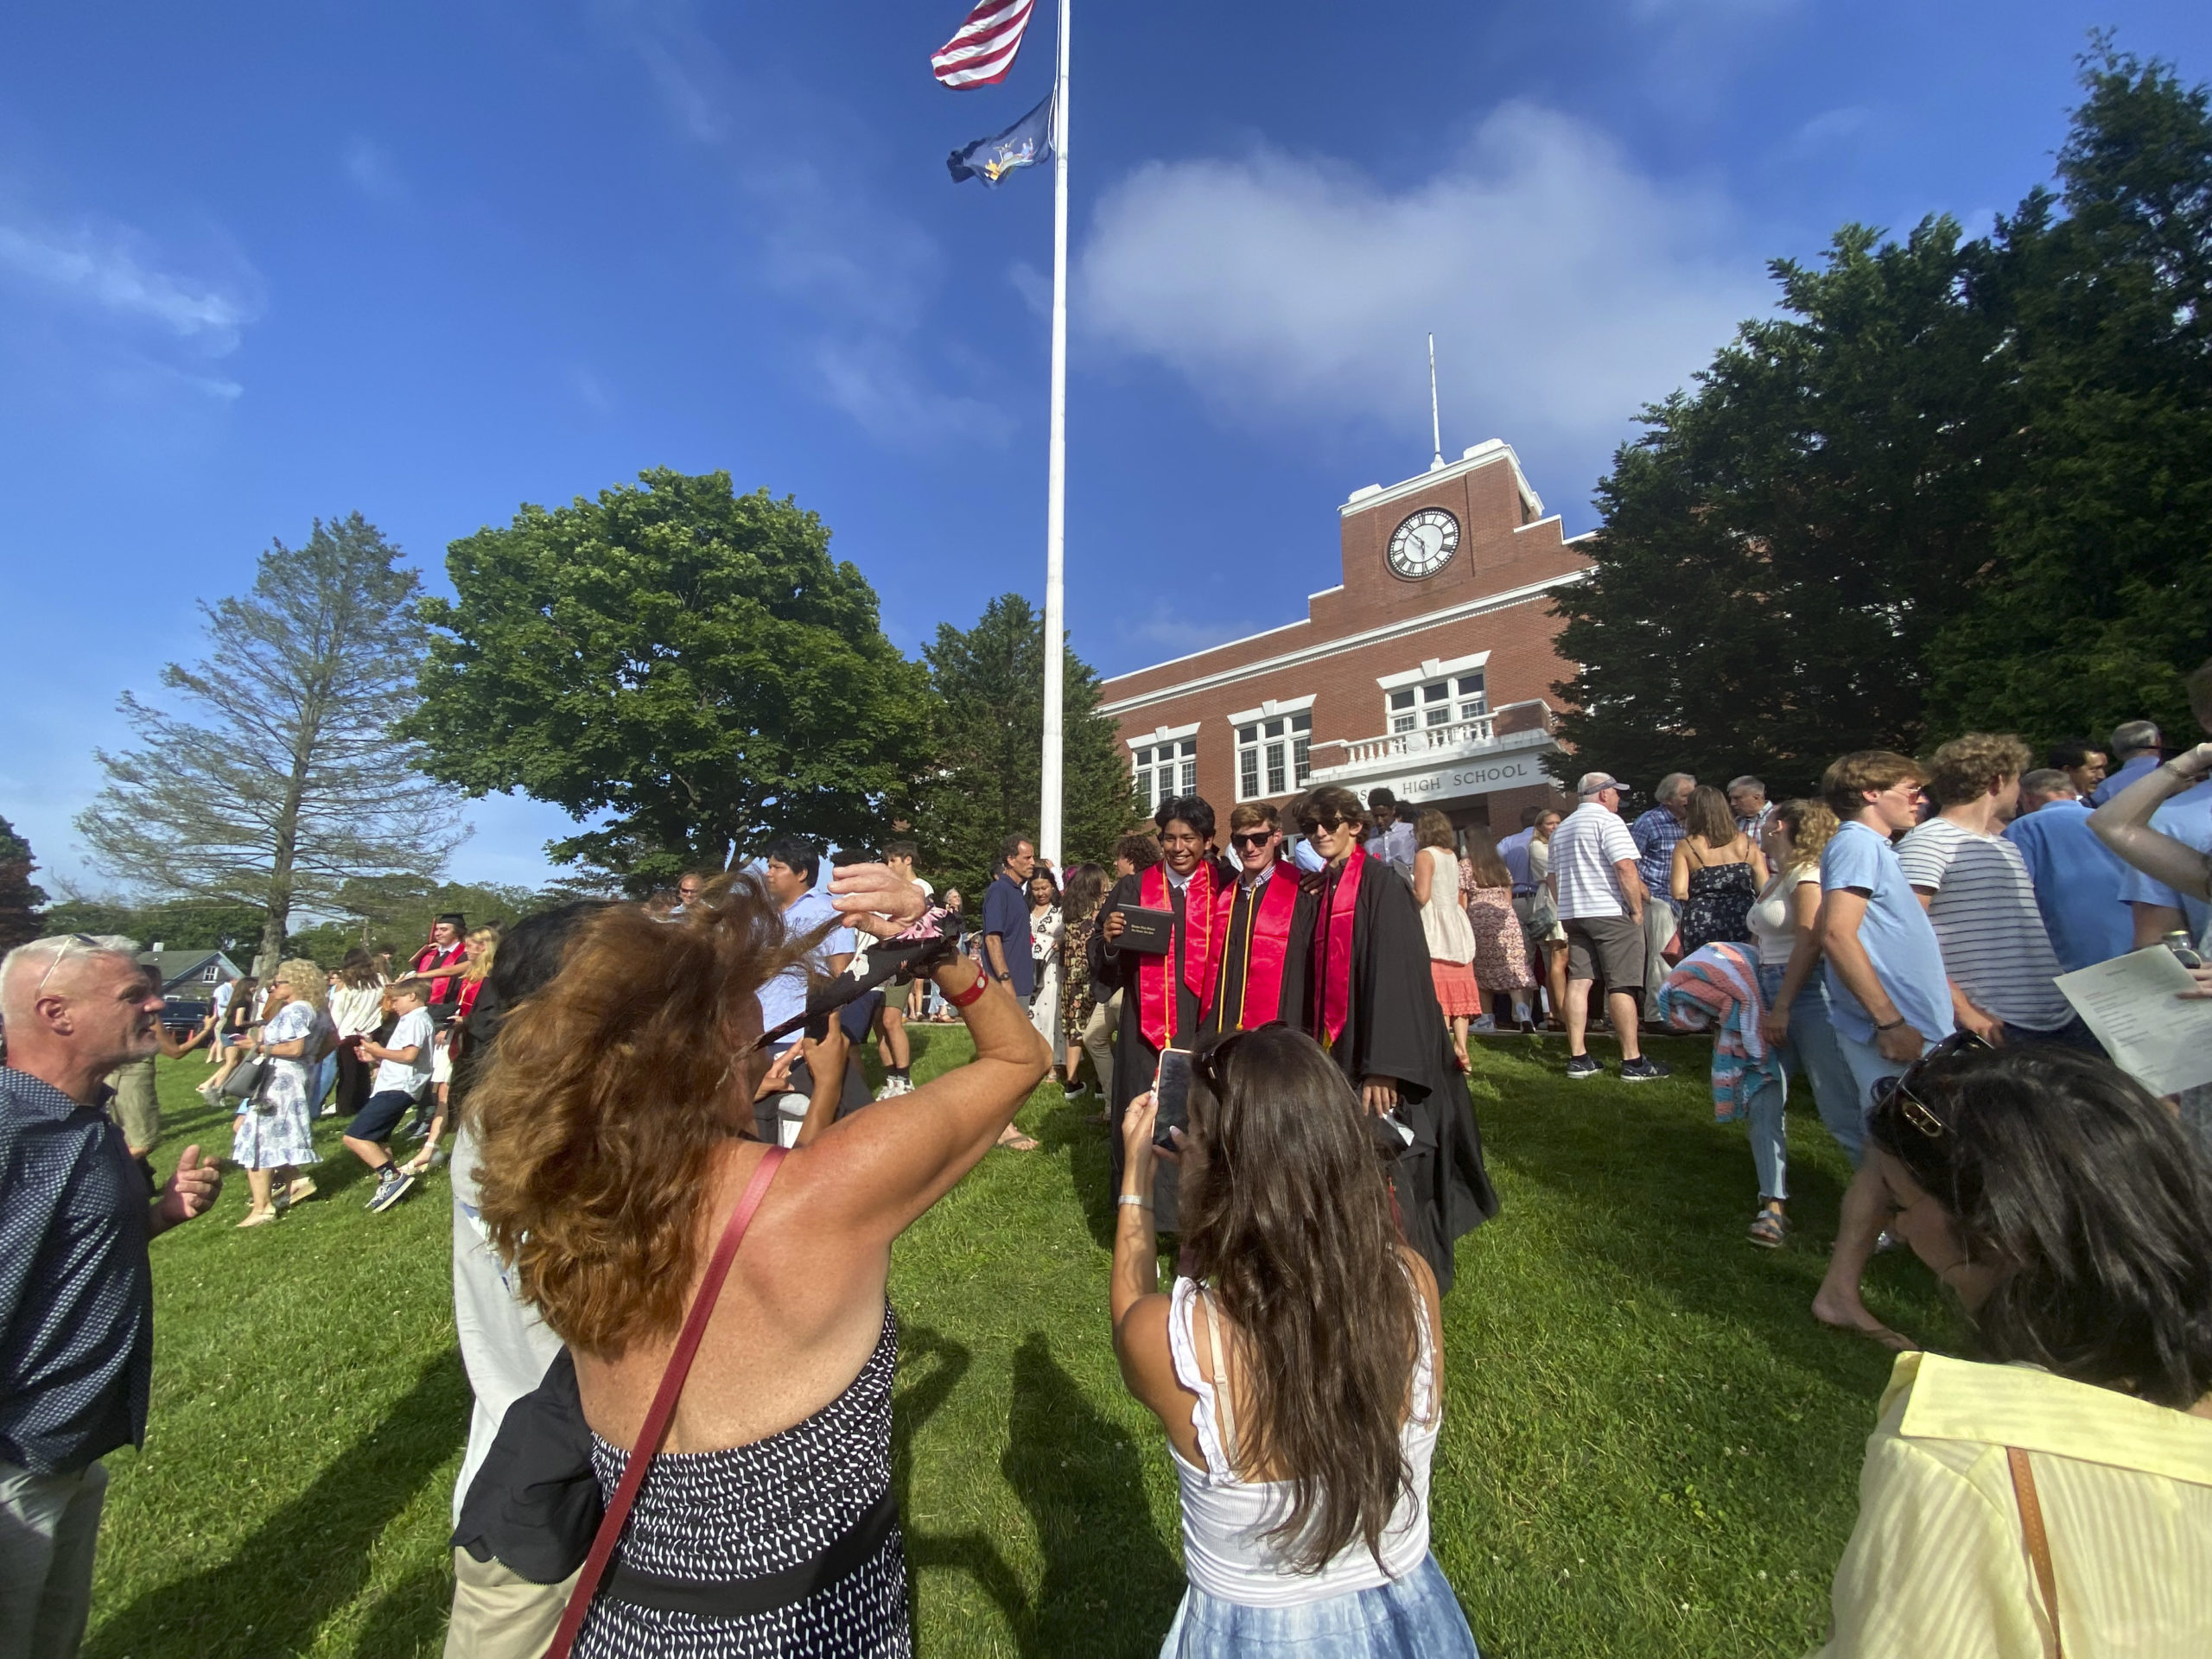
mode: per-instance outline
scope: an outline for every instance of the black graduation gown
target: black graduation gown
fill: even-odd
[[[1370,1075],[1398,1078],[1401,1098],[1398,1116],[1415,1135],[1399,1153],[1393,1181],[1404,1236],[1429,1262],[1443,1291],[1453,1283],[1452,1242],[1497,1213],[1500,1204],[1484,1170],[1479,1132],[1464,1074],[1459,1072],[1435,992],[1419,910],[1409,886],[1387,867],[1370,859],[1363,870],[1354,906],[1350,1007],[1332,1056],[1357,1091]],[[1319,969],[1308,968],[1304,1027],[1319,1038],[1321,1032]],[[1332,878],[1325,872],[1306,901],[1316,937]]]
[[[1202,1031],[1208,1035],[1242,1027],[1253,1029],[1279,1020],[1298,1027],[1304,1023],[1305,989],[1313,911],[1311,900],[1302,895],[1291,918],[1279,997],[1273,1007],[1249,1006],[1243,992],[1258,903],[1254,896],[1237,884],[1219,945],[1219,965],[1212,1005],[1207,1008]],[[1281,861],[1268,879],[1268,890],[1279,881],[1297,884],[1302,874],[1293,865]]]
[[[1105,917],[1119,909],[1144,907],[1141,874],[1120,878],[1099,913],[1099,926],[1093,931],[1088,948],[1093,982],[1101,1000],[1125,989],[1114,1048],[1114,1085],[1110,1106],[1110,1168],[1115,1193],[1120,1192],[1125,1161],[1121,1125],[1128,1103],[1153,1086],[1160,1052],[1143,1035],[1135,991],[1140,953],[1110,949],[1104,937]],[[1186,899],[1185,889],[1169,882],[1168,894],[1175,921],[1172,969],[1178,1000],[1173,1046],[1193,1047],[1200,1033],[1202,1010],[1199,997],[1185,982]],[[1177,1230],[1177,1171],[1172,1164],[1159,1163],[1154,1193],[1155,1224],[1161,1232]],[[1216,880],[1224,878],[1217,863]]]

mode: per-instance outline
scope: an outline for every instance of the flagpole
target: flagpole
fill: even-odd
[[[1063,674],[1065,651],[1064,582],[1068,204],[1068,106],[1071,0],[1059,0],[1053,119],[1055,182],[1046,566],[1044,637],[1041,788],[1038,852],[1060,870],[1063,848]]]

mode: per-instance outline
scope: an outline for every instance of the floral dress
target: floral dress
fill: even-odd
[[[1476,944],[1471,970],[1478,985],[1483,992],[1508,992],[1525,989],[1534,985],[1523,925],[1512,908],[1512,889],[1503,887],[1474,888],[1467,903],[1467,913]]]
[[[302,1038],[309,1039],[302,1058],[270,1058],[262,1085],[245,1102],[233,1126],[232,1161],[243,1169],[259,1170],[308,1166],[318,1160],[312,1143],[310,1084],[331,1033],[327,1017],[309,1002],[295,1001],[285,1005],[263,1027],[262,1042],[278,1045]]]
[[[1090,976],[1088,946],[1097,925],[1098,912],[1067,926],[1060,945],[1061,973],[1061,1014],[1064,1048],[1071,1052],[1079,1046],[1084,1031],[1096,1004]]]

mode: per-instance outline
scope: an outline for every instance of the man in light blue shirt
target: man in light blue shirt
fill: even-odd
[[[2186,928],[2193,941],[2204,938],[2212,912],[2205,900],[2186,894],[2128,866],[2120,881],[2120,896],[2132,912],[2132,948],[2157,944],[2166,932]],[[2152,814],[2151,827],[2212,856],[2212,779],[2172,795]]]
[[[1517,833],[1499,841],[1496,847],[1510,875],[1513,893],[1516,899],[1525,899],[1535,891],[1529,871],[1529,849],[1535,838],[1535,827],[1545,809],[1540,805],[1522,808],[1520,817],[1521,827]]]
[[[2125,722],[2114,728],[2110,740],[2111,755],[2115,766],[2088,796],[2091,807],[2101,805],[2161,764],[2163,737],[2158,726],[2146,719]]]
[[[2071,972],[2123,955],[2133,948],[2132,917],[2120,889],[2128,869],[2088,829],[2089,810],[2075,796],[2063,772],[2054,770],[2027,774],[2021,781],[2024,803],[2033,787],[2038,793],[2063,787],[2031,812],[2016,818],[2002,833],[2022,853],[2052,947],[2063,970]]]
[[[758,994],[764,1031],[772,1029],[804,1011],[810,976],[836,977],[852,962],[856,941],[826,895],[815,890],[820,863],[820,854],[810,842],[793,836],[772,840],[765,850],[763,880],[771,897],[782,909],[786,939],[802,938],[827,924],[834,924],[804,957],[762,986]],[[763,1139],[773,1145],[779,1131],[773,1096],[756,1105],[756,1122]],[[811,1091],[802,1059],[793,1065],[791,1088],[802,1094]],[[796,1033],[779,1039],[770,1052],[776,1055],[798,1040]],[[847,1084],[858,1074],[849,1064]]]
[[[1898,753],[1868,750],[1843,756],[1823,777],[1821,794],[1842,823],[1821,856],[1822,901],[1818,925],[1835,1038],[1853,1076],[1859,1122],[1827,1122],[1859,1169],[1841,1205],[1838,1239],[1812,1310],[1817,1319],[1903,1351],[1907,1344],[1866,1309],[1859,1284],[1891,1208],[1877,1161],[1863,1160],[1864,1122],[1876,1092],[1903,1074],[1924,1051],[1953,1031],[1951,990],[1936,931],[1900,863],[1891,838],[1916,826],[1922,794],[1918,763]]]

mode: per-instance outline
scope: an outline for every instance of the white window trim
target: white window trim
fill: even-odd
[[[1234,727],[1287,715],[1311,711],[1316,701],[1316,696],[1310,694],[1302,697],[1284,700],[1268,699],[1257,707],[1226,716],[1227,722]]]
[[[1485,667],[1491,652],[1482,651],[1451,659],[1427,659],[1418,667],[1377,678],[1376,683],[1385,692]]]
[[[1163,725],[1153,732],[1125,739],[1127,746],[1133,753],[1138,748],[1196,736],[1200,733],[1202,722],[1194,721],[1185,725],[1173,727]]]

